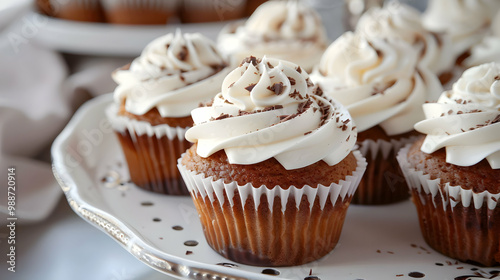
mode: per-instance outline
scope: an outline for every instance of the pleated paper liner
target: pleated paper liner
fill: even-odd
[[[239,187],[236,182],[224,183],[222,179],[215,181],[210,177],[188,170],[179,162],[178,166],[192,197],[198,212],[207,242],[216,252],[233,261],[250,265],[267,266],[287,266],[304,264],[318,259],[329,253],[335,246],[340,236],[348,206],[366,168],[366,159],[356,150],[357,167],[352,174],[339,182],[327,186],[319,185],[315,188],[306,185],[301,188],[292,186],[287,189],[276,186],[270,189],[265,186],[256,187],[249,183]]]
[[[189,128],[171,127],[165,124],[153,126],[147,122],[134,120],[127,117],[116,115],[116,106],[110,106],[106,113],[119,140],[127,163],[132,182],[142,189],[158,193],[173,195],[190,195],[177,168],[177,159],[193,144],[184,139],[185,132]]]
[[[405,145],[412,142],[416,139],[415,135],[410,137],[402,138],[397,140],[393,139],[389,141],[380,139],[376,141],[370,139],[362,141],[359,145],[359,151],[367,158],[368,166],[364,176],[360,183],[357,191],[354,195],[352,203],[357,204],[372,205],[393,203],[408,199],[410,195],[407,184],[397,162],[396,157],[398,151]]]
[[[411,145],[407,145],[398,152],[398,160],[411,190],[412,198],[418,213],[421,231],[425,240],[431,247],[445,255],[458,260],[486,266],[500,265],[500,206],[498,202],[500,198],[500,193],[494,194],[486,191],[479,193],[475,193],[460,186],[451,186],[448,182],[444,182],[439,178],[431,180],[430,175],[411,167],[407,159],[407,155]]]

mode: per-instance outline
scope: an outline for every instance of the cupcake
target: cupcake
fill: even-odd
[[[467,69],[450,91],[443,92],[437,103],[424,104],[426,119],[416,124],[415,129],[426,135],[413,144],[409,144],[399,152],[398,159],[409,185],[419,218],[421,231],[425,240],[431,247],[445,255],[458,260],[488,266],[500,265],[500,203],[500,128],[500,64],[490,63]]]
[[[194,23],[209,22],[233,20],[241,18],[245,16],[245,6],[246,0],[233,0],[229,1],[213,0],[183,0],[181,5],[180,18],[182,23]]]
[[[166,24],[172,17],[176,16],[179,3],[179,0],[102,0],[102,4],[106,15],[107,22],[117,24],[132,24],[136,25],[147,24]]]
[[[50,15],[61,19],[78,21],[93,22],[104,22],[104,15],[102,9],[101,4],[99,0],[68,0],[64,1],[50,0],[48,1],[42,1],[45,2],[44,11]]]
[[[200,34],[182,34],[178,31],[174,34],[168,34],[153,41],[147,45],[141,55],[130,64],[114,72],[112,77],[118,84],[114,92],[115,102],[107,109],[107,114],[119,140],[128,166],[132,182],[141,188],[159,193],[170,194],[189,194],[176,167],[178,158],[192,144],[184,139],[185,132],[193,123],[189,112],[200,104],[211,100],[219,91],[223,80],[229,71],[225,61],[216,49],[213,42]]]
[[[230,58],[231,63],[235,68],[243,58],[251,55],[261,57],[265,55],[269,57],[290,61],[299,65],[308,72],[312,69],[313,65],[317,64],[328,44],[326,32],[319,15],[314,9],[300,2],[294,1],[270,1],[261,5],[247,21],[228,25],[220,33],[218,39],[218,45],[222,53]]]
[[[458,65],[461,65],[462,61],[469,55],[470,48],[481,41],[486,34],[493,17],[500,8],[500,1],[496,0],[430,0],[426,10],[423,15],[423,25],[432,30],[439,32],[447,32],[451,37],[453,49],[452,51]]]
[[[463,63],[464,67],[469,67],[478,66],[485,63],[494,62],[500,63],[500,12],[498,12],[493,21],[490,27],[490,30],[487,36],[478,44],[472,47],[470,51],[470,56],[465,59]]]
[[[390,1],[382,8],[373,8],[367,11],[360,19],[356,28],[356,32],[361,33],[368,38],[394,38],[401,39],[407,42],[419,53],[418,62],[420,67],[427,68],[433,73],[437,75],[443,85],[447,83],[451,80],[455,59],[452,52],[451,38],[445,33],[438,33],[429,31],[423,26],[421,18],[421,13],[416,9],[406,4],[395,1]]]
[[[418,54],[412,46],[403,40],[391,38],[367,38],[361,34],[347,32],[330,45],[323,56],[320,63],[311,75],[311,79],[321,86],[326,96],[334,98],[347,107],[359,130],[358,141],[359,149],[368,160],[368,169],[353,199],[353,203],[362,204],[386,204],[407,199],[409,195],[407,186],[396,160],[396,152],[407,143],[412,142],[417,133],[413,129],[414,124],[424,118],[421,105],[427,100],[436,100],[442,88],[437,76],[418,65]]]
[[[366,162],[358,151],[351,151],[356,141],[356,130],[348,112],[340,103],[320,97],[321,90],[312,84],[304,71],[293,63],[265,57],[261,60],[250,56],[226,77],[222,85],[222,92],[215,97],[212,106],[199,108],[191,111],[195,125],[186,132],[186,139],[195,143],[179,161],[178,167],[194,200],[208,244],[221,255],[236,262],[252,265],[267,266],[284,266],[299,265],[319,259],[334,248],[339,238],[348,206],[366,166]]]

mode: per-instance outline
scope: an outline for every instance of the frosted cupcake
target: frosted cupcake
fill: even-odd
[[[412,142],[416,133],[413,129],[414,124],[424,118],[421,105],[427,100],[436,100],[442,90],[441,84],[435,75],[427,69],[418,67],[418,54],[411,45],[402,40],[375,38],[368,39],[360,34],[347,32],[336,40],[326,51],[320,63],[311,76],[312,80],[321,86],[326,96],[331,97],[346,106],[355,122],[359,132],[358,139],[359,148],[368,161],[368,168],[352,203],[365,204],[385,204],[403,200],[409,197],[407,186],[396,160],[396,152],[407,143]]]
[[[44,3],[44,5],[39,7],[43,9],[42,11],[51,16],[67,20],[91,22],[104,22],[104,16],[100,1],[98,0],[68,0],[64,1],[50,0],[45,1],[37,1],[37,3]]]
[[[414,128],[427,135],[418,141],[403,148],[397,156],[409,185],[419,217],[422,234],[429,245],[441,253],[461,261],[476,263],[487,266],[500,265],[500,206],[500,195],[500,64],[489,63],[466,70],[461,78],[454,85],[452,90],[444,92],[436,103],[425,104],[424,109],[427,119],[416,124]]]
[[[470,56],[465,59],[463,63],[465,67],[471,67],[480,65],[485,63],[494,62],[500,63],[500,12],[498,12],[493,21],[490,27],[490,31],[488,35],[478,44],[472,47],[470,51]]]
[[[500,1],[496,0],[430,0],[426,10],[423,15],[423,22],[425,27],[438,32],[447,32],[451,37],[454,55],[457,59],[457,63],[460,65],[464,58],[469,55],[470,48],[480,42],[487,33],[491,22],[496,13],[500,8]]]
[[[419,53],[418,62],[420,67],[428,69],[439,77],[442,84],[445,84],[451,80],[454,66],[455,58],[452,51],[451,38],[445,33],[438,33],[429,31],[423,26],[420,12],[416,9],[408,5],[394,1],[390,1],[382,8],[373,8],[367,11],[360,19],[356,28],[356,32],[361,33],[368,38],[391,38],[402,39],[411,45]]]
[[[179,0],[101,0],[106,15],[106,19],[108,23],[123,24],[166,24],[172,17],[176,16],[179,3]]]
[[[179,30],[176,34],[169,34],[155,40],[146,46],[140,57],[136,58],[131,64],[115,71],[112,78],[119,84],[114,92],[115,103],[108,109],[107,114],[120,141],[129,168],[131,179],[136,185],[144,189],[164,194],[188,194],[176,166],[178,157],[191,145],[184,137],[185,132],[193,123],[190,114],[191,110],[212,99],[219,91],[223,80],[229,71],[225,61],[216,49],[213,42],[200,34],[181,34]]]
[[[328,44],[326,32],[319,15],[314,9],[300,2],[294,1],[270,1],[260,5],[247,21],[228,25],[220,33],[218,39],[218,45],[222,53],[230,58],[231,64],[235,67],[246,57],[251,55],[259,57],[266,56],[290,61],[299,65],[305,70],[309,72],[319,61]]]
[[[186,138],[195,143],[179,161],[179,168],[197,208],[208,244],[221,255],[234,261],[246,264],[265,266],[283,266],[298,265],[319,259],[334,248],[339,238],[348,206],[366,166],[366,162],[358,151],[351,151],[356,141],[356,130],[347,110],[335,101],[330,101],[320,96],[321,90],[309,81],[308,75],[295,64],[270,58],[257,59],[251,56],[225,78],[221,92],[215,98],[212,106],[199,108],[192,111],[195,126],[187,131]]]

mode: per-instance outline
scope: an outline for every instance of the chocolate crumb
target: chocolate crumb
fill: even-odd
[[[350,139],[350,135],[349,135],[346,140],[347,143]]]
[[[276,95],[280,95],[282,94],[284,90],[284,86],[282,82],[278,82],[280,83],[276,83],[271,86],[270,85],[267,89],[274,92]]]
[[[304,133],[304,135],[307,135],[312,133],[312,131],[307,131],[309,132]]]
[[[450,110],[447,112],[449,116],[450,115],[453,113],[453,110]]]
[[[255,83],[251,84],[248,86],[244,88],[248,91],[251,92],[256,85]]]
[[[306,81],[308,87],[313,87],[314,85],[315,84],[311,82],[309,78],[307,78]]]
[[[256,58],[257,57],[251,56],[250,57],[246,57],[245,60],[244,58],[240,65],[241,66],[246,63],[250,63],[255,66],[261,62],[261,60]]]
[[[302,70],[300,66],[299,65],[296,69],[297,72],[302,73]]]
[[[181,73],[179,76],[179,79],[183,82],[185,82],[185,78]]]
[[[295,85],[296,84],[296,80],[294,78],[288,77],[289,80],[291,85]]]
[[[391,251],[387,251],[387,253],[392,254],[393,254],[395,253]]]
[[[187,58],[188,54],[188,50],[186,46],[182,46],[182,48],[178,55],[177,56],[181,61],[185,61]]]
[[[397,274],[396,277],[400,277],[404,276],[404,274]]]
[[[358,127],[354,126],[352,127],[352,131],[353,131]]]
[[[380,253],[381,253],[381,250],[378,250],[375,252]]]
[[[186,255],[190,255],[194,253],[191,251],[186,251]]]
[[[500,80],[500,75],[498,75],[494,77],[494,80]]]

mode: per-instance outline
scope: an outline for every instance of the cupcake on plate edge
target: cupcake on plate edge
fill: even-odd
[[[178,162],[178,166],[194,201],[208,244],[222,256],[240,263],[263,266],[287,266],[303,264],[321,258],[334,248],[340,235],[347,208],[366,167],[366,162],[358,151],[351,151],[356,141],[356,130],[347,110],[335,101],[330,101],[320,96],[321,90],[309,80],[307,73],[293,63],[265,57],[261,60],[250,56],[226,77],[222,86],[222,92],[216,96],[212,106],[193,109],[192,114],[195,125],[186,132],[186,139],[195,143]]]
[[[353,203],[362,204],[387,204],[407,199],[409,195],[407,186],[396,160],[397,151],[407,143],[412,142],[418,133],[414,131],[413,124],[425,118],[421,106],[426,100],[436,100],[442,91],[442,87],[436,75],[418,65],[418,52],[404,40],[392,38],[368,38],[360,33],[346,32],[328,47],[319,64],[311,75],[311,79],[323,89],[325,95],[338,101],[348,109],[359,131],[358,138],[359,149],[368,160],[368,168],[353,199]]]
[[[398,160],[407,180],[418,215],[423,237],[430,246],[443,254],[461,261],[488,266],[500,265],[500,203],[500,128],[500,64],[490,63],[468,69],[454,85],[452,90],[443,92],[437,103],[430,103],[423,105],[427,118],[415,125],[415,129],[427,135],[414,143],[404,147],[398,154]]]
[[[193,123],[190,112],[200,104],[211,100],[219,91],[223,80],[229,71],[226,61],[222,58],[211,40],[198,33],[183,34],[178,30],[175,34],[171,33],[156,39],[146,46],[141,55],[130,64],[113,72],[113,78],[118,84],[114,92],[115,101],[106,112],[119,140],[127,162],[132,182],[141,188],[155,192],[167,194],[188,194],[176,166],[178,157],[191,145],[184,137],[185,132]]]

